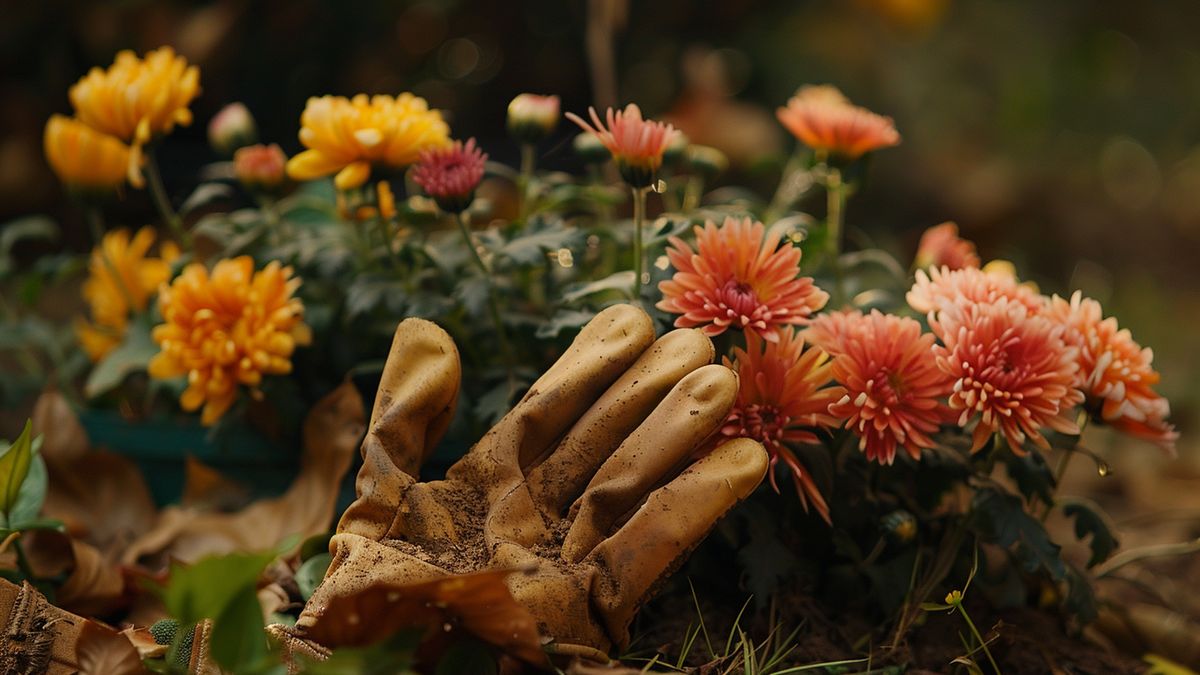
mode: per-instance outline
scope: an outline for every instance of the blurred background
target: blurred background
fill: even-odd
[[[772,114],[802,83],[833,83],[857,103],[894,118],[904,143],[874,156],[867,181],[848,207],[848,226],[909,260],[923,228],[954,219],[986,258],[1008,258],[1049,293],[1079,288],[1099,299],[1143,345],[1152,345],[1182,436],[1180,453],[1196,463],[1195,427],[1200,407],[1200,359],[1193,344],[1200,331],[1200,50],[1195,37],[1200,5],[1189,0],[1131,3],[1124,0],[1026,0],[684,1],[540,0],[528,2],[275,0],[196,2],[7,2],[0,25],[0,221],[31,213],[50,213],[68,226],[67,247],[87,248],[87,235],[41,155],[41,129],[52,112],[68,112],[67,88],[92,66],[107,66],[120,48],[144,51],[169,43],[201,69],[202,96],[193,104],[193,126],[176,131],[162,150],[167,183],[178,198],[212,156],[204,129],[220,106],[240,99],[255,113],[262,138],[295,153],[299,115],[309,95],[415,92],[446,112],[457,137],[476,136],[494,159],[515,163],[517,151],[503,130],[506,105],[517,92],[559,93],[565,110],[583,111],[588,104],[639,103],[651,115],[671,119],[697,142],[722,147],[735,163],[724,182],[747,184],[768,195],[792,146]],[[572,169],[568,140],[575,132],[562,124],[555,142],[543,145],[542,165]],[[122,206],[125,225],[153,218],[146,194],[133,192]]]

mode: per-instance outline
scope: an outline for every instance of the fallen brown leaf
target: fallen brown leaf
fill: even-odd
[[[119,607],[124,602],[125,582],[119,568],[107,561],[99,550],[85,542],[71,538],[66,534],[51,530],[34,530],[22,536],[22,545],[31,566],[42,577],[67,575],[66,580],[56,589],[55,604],[63,609],[85,615],[104,615]]]
[[[149,672],[144,666],[136,648],[124,635],[108,627],[93,621],[85,621],[82,625],[76,645],[76,660],[79,665],[79,675],[139,675]]]
[[[125,629],[120,633],[134,646],[140,659],[156,658],[163,657],[167,652],[170,645],[158,644],[148,628],[132,626]]]

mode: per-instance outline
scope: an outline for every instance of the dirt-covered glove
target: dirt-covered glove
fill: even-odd
[[[617,305],[600,313],[583,329],[569,349],[531,388],[515,407],[449,470],[444,481],[418,482],[418,469],[444,432],[452,416],[460,384],[459,355],[450,337],[433,323],[409,318],[398,326],[362,448],[364,464],[357,478],[358,499],[346,510],[331,542],[332,564],[297,623],[294,635],[314,634],[330,601],[376,584],[400,585],[486,569],[521,568],[535,571],[507,577],[511,594],[532,614],[557,653],[597,656],[628,643],[628,627],[636,611],[732,506],[759,485],[768,465],[762,445],[747,439],[730,441],[691,461],[726,417],[739,385],[732,370],[712,363],[713,344],[697,330],[676,330],[655,341],[651,319],[638,308]]]

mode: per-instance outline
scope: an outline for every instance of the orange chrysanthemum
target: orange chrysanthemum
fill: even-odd
[[[924,314],[939,312],[948,307],[954,307],[974,303],[992,303],[1004,297],[1013,303],[1022,305],[1030,315],[1040,314],[1045,308],[1045,299],[1027,284],[1022,284],[1011,274],[990,263],[988,269],[966,268],[955,270],[942,266],[916,272],[914,285],[906,296],[908,304],[915,310]]]
[[[706,335],[715,336],[732,327],[756,334],[769,341],[778,340],[776,329],[782,326],[808,324],[811,315],[825,305],[830,296],[815,285],[811,277],[799,277],[801,250],[789,243],[781,245],[781,234],[777,232],[765,236],[763,223],[729,217],[719,229],[712,221],[695,228],[697,247],[695,252],[682,240],[672,237],[666,253],[676,271],[672,278],[661,282],[659,287],[664,297],[656,306],[660,309],[680,315],[675,322],[676,327],[701,327]]]
[[[303,303],[293,296],[301,281],[292,277],[292,270],[273,261],[256,273],[251,257],[244,256],[218,261],[211,273],[200,263],[190,264],[171,285],[160,291],[159,306],[164,322],[154,328],[152,336],[162,349],[150,363],[149,372],[153,377],[168,378],[187,375],[187,387],[180,399],[181,407],[192,412],[203,406],[202,424],[214,424],[234,402],[239,384],[249,387],[253,395],[259,395],[257,388],[264,375],[281,375],[291,372],[291,356],[296,346],[306,344],[312,339],[307,325],[303,323]]]
[[[1079,367],[1077,385],[1086,396],[1087,406],[1094,418],[1123,432],[1155,443],[1173,455],[1178,434],[1166,420],[1170,412],[1169,402],[1152,389],[1160,381],[1160,375],[1152,366],[1153,352],[1134,341],[1129,329],[1120,329],[1115,317],[1104,318],[1100,304],[1076,291],[1069,301],[1054,295],[1047,311],[1047,316],[1065,327],[1064,340],[1078,349]]]
[[[339,190],[351,190],[362,186],[369,178],[373,164],[400,169],[416,162],[424,149],[449,146],[449,128],[438,111],[430,110],[425,99],[404,92],[396,97],[381,95],[369,97],[362,93],[350,99],[336,96],[313,97],[309,99],[301,117],[300,140],[307,149],[290,159],[287,164],[288,175],[294,180],[304,181],[335,174],[335,184]]]
[[[1015,453],[1023,454],[1023,444],[1027,439],[1045,450],[1050,446],[1040,431],[1046,427],[1062,433],[1078,434],[1080,430],[1072,418],[1072,409],[1085,399],[1076,387],[1078,350],[1063,342],[1064,327],[1042,316],[1032,315],[1023,304],[1004,296],[991,302],[978,303],[965,300],[930,319],[930,326],[944,345],[934,347],[937,366],[955,382],[948,404],[960,413],[958,424],[965,427],[976,414],[979,419],[974,431],[972,451],[981,449],[991,434],[1001,432]]]
[[[130,148],[113,136],[97,131],[77,120],[60,115],[53,115],[47,123],[44,132],[44,151],[51,168],[68,189],[86,194],[103,194],[119,188],[127,179],[132,161]]]
[[[936,445],[931,437],[942,423],[952,421],[955,414],[941,401],[951,392],[952,382],[938,367],[932,349],[935,339],[932,334],[923,333],[918,321],[873,311],[868,316],[858,312],[842,312],[819,315],[807,332],[808,339],[816,346],[831,354],[834,379],[845,388],[845,395],[828,409],[831,414],[840,419],[859,436],[859,448],[868,459],[891,465],[899,445],[914,459],[920,459],[921,450]]]
[[[777,118],[797,139],[815,151],[849,159],[856,159],[865,153],[899,144],[900,138],[892,120],[850,103],[839,90],[830,85],[812,86],[803,86],[784,106],[777,110]]]
[[[981,262],[976,252],[975,244],[958,236],[958,225],[952,222],[946,222],[927,229],[922,235],[914,262],[914,266],[919,269],[947,267],[951,270],[980,267]]]
[[[601,141],[611,153],[627,183],[635,187],[645,187],[652,184],[655,172],[661,167],[664,153],[676,132],[672,125],[643,118],[639,106],[631,103],[622,111],[609,108],[606,114],[607,125],[602,121],[594,108],[589,108],[591,123],[569,111],[565,116]]]
[[[770,483],[778,491],[774,467],[781,461],[789,467],[799,497],[806,511],[810,502],[824,520],[829,521],[828,505],[805,468],[788,444],[793,443],[817,443],[818,439],[812,429],[837,426],[839,421],[829,414],[829,406],[844,394],[840,387],[831,386],[832,372],[828,355],[817,348],[804,349],[804,338],[790,328],[781,330],[776,341],[768,342],[753,333],[747,333],[747,349],[734,349],[732,363],[727,358],[725,363],[739,374],[740,387],[736,403],[719,434],[727,438],[747,437],[760,441],[770,454]]]
[[[162,245],[162,257],[156,258],[147,255],[155,240],[155,231],[149,227],[142,227],[131,239],[129,230],[119,229],[105,234],[99,245],[92,251],[88,268],[89,276],[82,284],[82,293],[89,306],[92,322],[80,321],[76,327],[80,344],[93,362],[100,360],[119,345],[126,334],[130,315],[145,311],[154,292],[170,277],[170,263],[178,254],[178,249],[171,242]]]

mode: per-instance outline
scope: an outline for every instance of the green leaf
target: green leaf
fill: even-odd
[[[0,229],[0,279],[9,275],[17,265],[12,255],[12,250],[18,243],[26,240],[35,239],[46,241],[54,241],[59,235],[59,225],[52,219],[43,215],[36,215],[19,218],[8,222]]]
[[[475,275],[460,279],[454,290],[454,296],[461,301],[468,314],[475,319],[482,319],[487,316],[490,293],[490,282],[488,278]]]
[[[1043,568],[1055,580],[1062,580],[1067,571],[1060,555],[1060,547],[1052,542],[1041,523],[1025,511],[1021,498],[992,488],[982,488],[977,491],[972,504],[971,521],[983,539],[1004,548],[1012,548],[1023,568],[1031,573]]]
[[[1093,553],[1086,565],[1089,569],[1106,560],[1114,553],[1119,546],[1119,542],[1111,530],[1105,517],[1096,505],[1083,500],[1073,499],[1062,508],[1065,516],[1075,519],[1074,528],[1076,537],[1081,541],[1090,536],[1089,547]]]
[[[469,639],[463,639],[452,645],[442,656],[435,671],[435,675],[457,675],[463,673],[470,673],[480,675],[494,675],[499,672],[497,662],[490,650],[485,644],[477,640]]]
[[[630,270],[625,270],[610,275],[601,279],[584,284],[564,293],[561,301],[568,303],[574,302],[590,295],[607,291],[620,291],[624,298],[629,298],[634,280],[634,273]]]
[[[322,581],[333,557],[330,553],[324,552],[307,559],[296,571],[294,579],[304,600],[308,600]]]
[[[31,420],[27,420],[21,435],[11,444],[0,458],[0,510],[4,517],[5,526],[8,526],[22,486],[29,474],[32,461],[32,429]]]
[[[1029,504],[1035,497],[1047,505],[1053,502],[1055,482],[1053,474],[1040,453],[1036,451],[1027,453],[1023,456],[1019,456],[1006,449],[1005,465],[1007,472]]]
[[[232,197],[235,192],[230,185],[219,182],[210,182],[198,185],[195,189],[185,200],[179,209],[179,216],[185,216],[199,208],[221,199]]]
[[[267,654],[263,617],[256,593],[256,582],[263,569],[275,556],[275,552],[253,554],[243,553],[204,558],[190,566],[174,565],[162,599],[167,611],[183,625],[191,625],[206,619],[213,620],[211,647],[213,656],[220,665],[234,672],[244,672],[259,664]]]
[[[1096,620],[1098,613],[1097,602],[1092,585],[1088,579],[1073,566],[1068,566],[1066,574],[1067,592],[1063,605],[1066,610],[1077,617],[1081,623],[1086,624]]]
[[[543,339],[557,337],[562,331],[573,332],[578,331],[595,316],[595,312],[584,310],[560,310],[554,314],[552,318],[539,326],[536,332],[536,336]]]
[[[412,675],[415,662],[415,652],[420,643],[422,635],[422,630],[411,630],[402,632],[382,643],[364,648],[343,648],[334,650],[330,658],[322,661],[304,663],[302,670],[306,675]]]
[[[57,529],[63,525],[59,522],[52,520],[39,520],[38,516],[44,503],[48,485],[48,476],[45,462],[39,452],[42,439],[40,435],[32,444],[30,461],[28,472],[17,493],[16,498],[8,514],[7,521],[10,527],[23,530],[40,529]]]
[[[154,356],[159,352],[159,348],[152,338],[149,314],[146,313],[131,322],[122,343],[99,362],[91,372],[85,385],[85,394],[91,399],[103,394],[120,385],[128,375],[146,369]]]
[[[542,265],[545,260],[546,252],[566,248],[578,247],[583,233],[573,228],[569,228],[559,223],[547,228],[514,238],[500,248],[498,253],[520,266]]]

